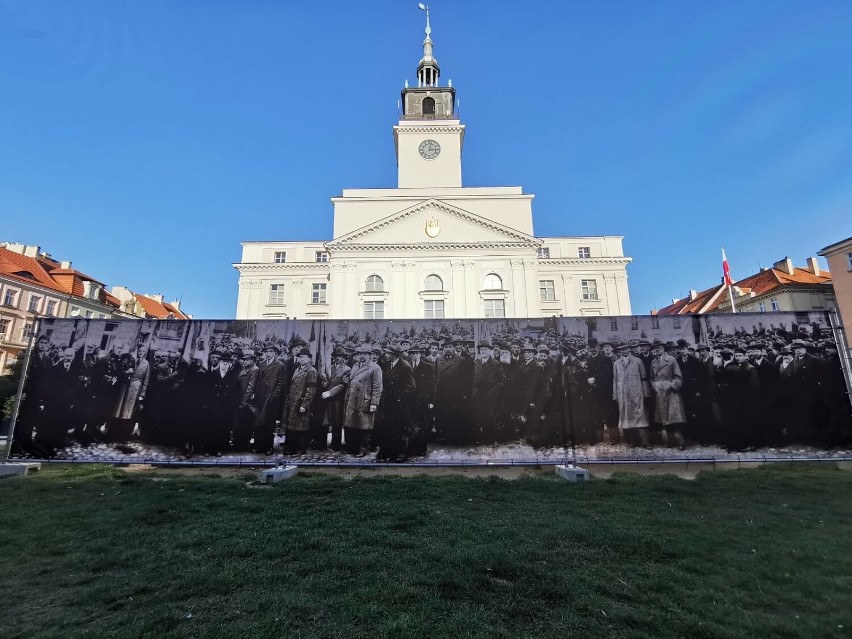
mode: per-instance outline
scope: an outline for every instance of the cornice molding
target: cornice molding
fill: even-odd
[[[360,252],[369,251],[415,251],[419,250],[432,253],[439,250],[471,250],[492,248],[497,249],[525,249],[534,248],[537,244],[521,242],[472,242],[468,243],[409,243],[387,244],[348,244],[331,248],[340,252],[356,251]]]
[[[397,125],[393,127],[395,132],[414,133],[447,133],[445,132],[460,133],[465,131],[465,125],[453,125],[449,126],[431,125],[416,125],[412,126],[402,125]]]
[[[582,265],[595,264],[624,265],[629,264],[634,259],[629,257],[600,257],[596,258],[538,258],[537,260],[539,265],[547,266],[548,265]]]
[[[330,270],[330,262],[306,262],[304,263],[233,263],[232,266],[237,270],[241,272],[264,271],[295,271],[316,270],[325,272]]]

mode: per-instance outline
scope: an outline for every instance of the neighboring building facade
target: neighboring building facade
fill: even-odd
[[[142,294],[136,293],[125,287],[115,286],[110,291],[111,295],[116,299],[119,310],[129,316],[146,319],[167,319],[190,320],[192,316],[184,313],[180,307],[181,301],[165,302],[162,294]]]
[[[393,130],[398,168],[398,189],[347,189],[332,201],[334,208],[333,238],[329,241],[297,242],[283,241],[243,242],[241,261],[233,265],[239,272],[237,319],[292,318],[366,319],[631,315],[626,266],[632,259],[624,256],[621,236],[581,237],[536,237],[533,230],[532,195],[523,193],[521,187],[462,187],[461,160],[465,129],[456,115],[455,88],[437,84],[441,72],[433,55],[428,22],[423,55],[417,70],[418,86],[402,90],[402,117]]]
[[[791,259],[787,257],[766,268],[757,273],[736,281],[732,287],[736,311],[753,313],[777,311],[807,312],[834,309],[836,305],[831,273],[820,268],[816,257],[808,258],[806,267],[795,267]],[[731,313],[732,309],[727,287],[721,284],[699,292],[692,290],[686,298],[674,300],[672,304],[651,313],[663,315],[680,315],[714,313]]]
[[[827,259],[832,276],[832,283],[838,308],[847,338],[847,344],[852,333],[852,237],[828,246],[819,251],[818,255]]]
[[[70,261],[55,261],[50,255],[42,252],[38,246],[13,243],[0,243],[0,375],[5,374],[8,368],[27,348],[29,333],[38,317],[75,317],[101,319],[116,317],[167,318],[171,312],[175,319],[190,319],[179,310],[179,303],[163,304],[161,295],[158,299],[146,298],[145,302],[150,312],[144,310],[143,304],[123,305],[122,300],[107,291],[103,283],[73,268]],[[115,289],[126,291],[121,286]]]

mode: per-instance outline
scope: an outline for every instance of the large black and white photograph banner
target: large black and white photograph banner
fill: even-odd
[[[826,312],[684,316],[646,316],[464,320],[229,320],[219,321],[42,319],[33,345],[11,445],[12,458],[89,461],[241,463],[279,458],[306,461],[464,462],[635,458],[639,457],[722,458],[743,453],[807,455],[822,451],[843,451],[852,441],[849,400],[843,370]]]

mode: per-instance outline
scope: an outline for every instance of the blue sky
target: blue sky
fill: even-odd
[[[288,2],[277,0],[86,1],[0,0],[0,239],[34,244],[105,282],[179,298],[196,317],[233,317],[241,240],[329,239],[333,222],[330,198],[345,188],[396,186],[392,131],[403,80],[414,81],[423,35],[423,15],[412,1]],[[432,3],[433,38],[444,81],[453,79],[466,132],[463,172],[465,186],[520,185],[533,194],[537,235],[624,234],[633,311],[643,313],[689,291],[713,285],[721,275],[720,246],[725,245],[735,279],[788,255],[798,264],[826,245],[852,235],[852,3],[846,1],[640,2],[457,1]]]

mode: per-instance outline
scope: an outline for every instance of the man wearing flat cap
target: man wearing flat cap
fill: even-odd
[[[350,371],[350,381],[344,401],[344,433],[347,452],[357,457],[364,457],[367,452],[367,444],[374,425],[374,417],[381,400],[383,385],[383,375],[379,366],[371,360],[371,349],[369,345],[363,344],[356,349],[357,361]]]

